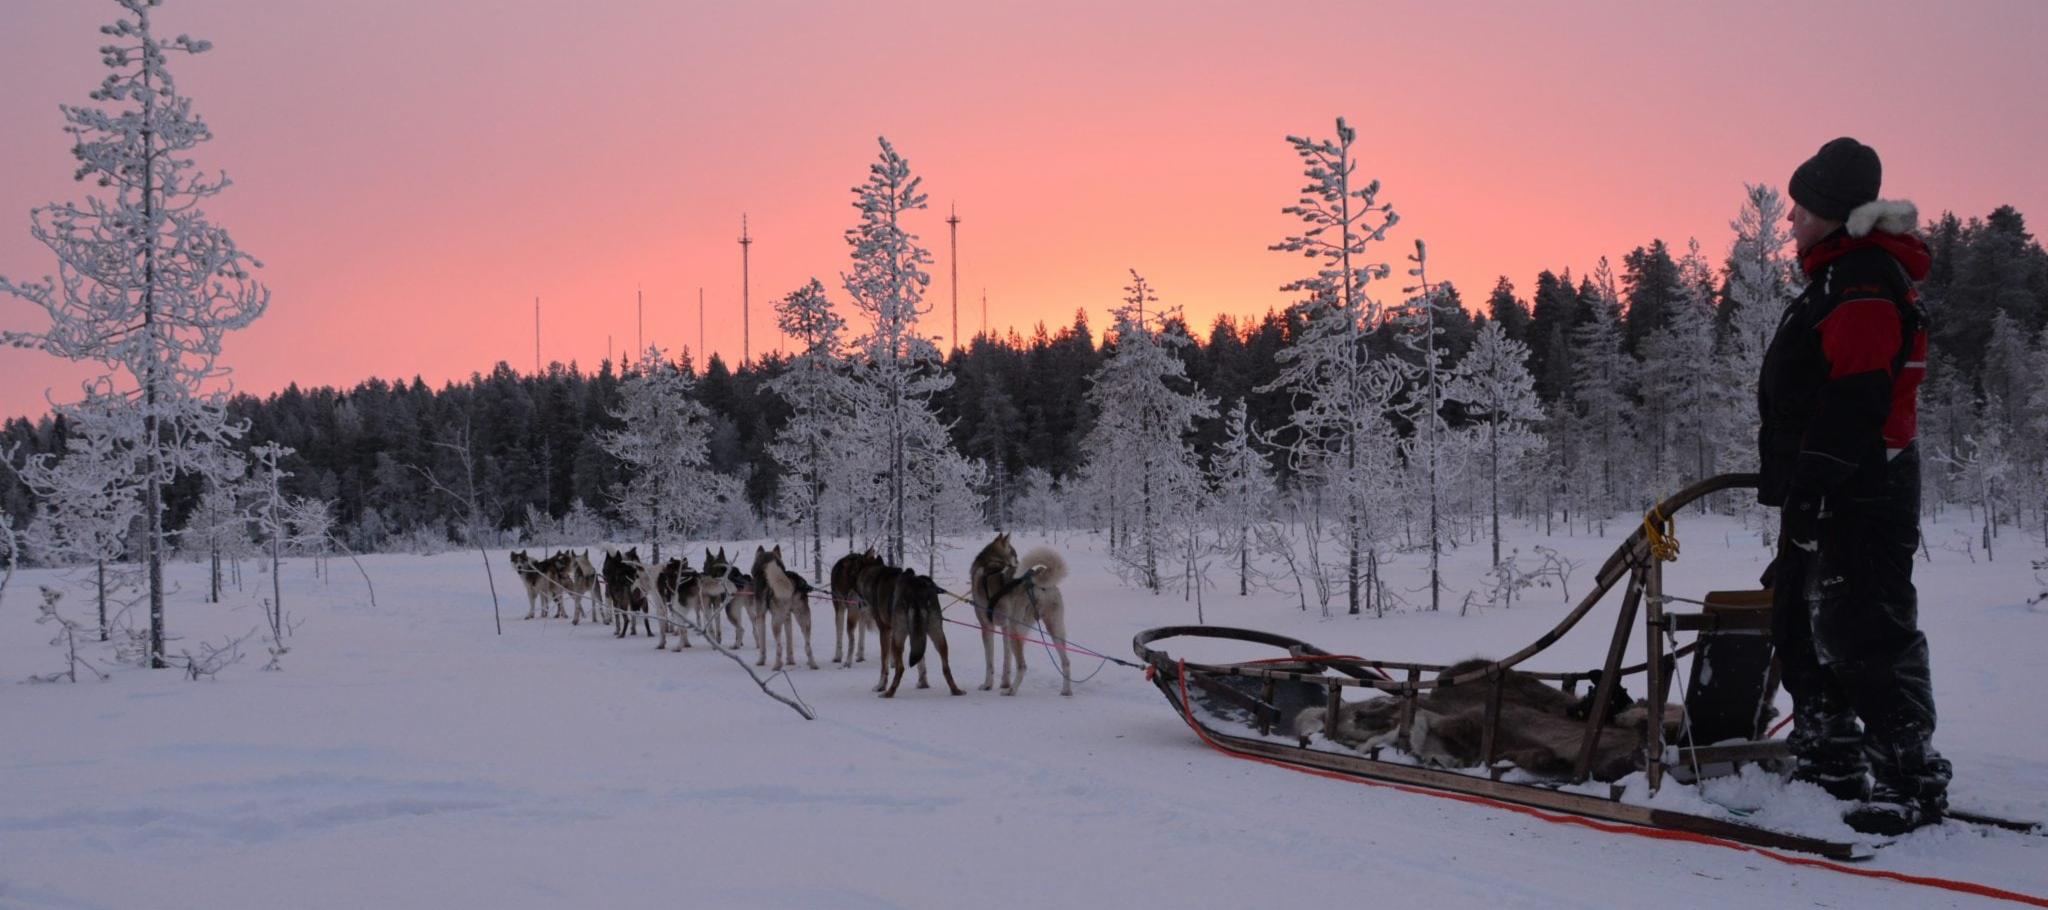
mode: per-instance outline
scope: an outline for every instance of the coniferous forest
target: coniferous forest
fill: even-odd
[[[1462,362],[1489,325],[1513,343],[1541,407],[1531,438],[1502,470],[1516,476],[1502,509],[1556,530],[1629,512],[1692,476],[1747,467],[1753,450],[1753,402],[1745,397],[1741,335],[1746,241],[1738,218],[1734,252],[1709,265],[1702,252],[1655,240],[1588,274],[1546,270],[1523,283],[1504,276],[1482,298],[1445,284],[1432,289],[1435,331],[1449,364]],[[420,467],[447,476],[461,468],[450,440],[467,442],[485,521],[506,541],[604,532],[624,526],[616,495],[634,472],[602,443],[620,424],[622,381],[642,367],[553,363],[539,376],[504,365],[434,388],[416,378],[370,378],[350,388],[290,388],[266,396],[236,395],[227,406],[231,418],[248,422],[247,442],[285,445],[286,493],[332,502],[337,535],[358,550],[432,546],[464,535],[463,506],[431,488]],[[2019,212],[2005,206],[1980,219],[1945,214],[1922,227],[1935,263],[1920,292],[1931,320],[1931,355],[1921,417],[1930,509],[1957,506],[1983,513],[1987,539],[2007,528],[2041,529],[2048,507],[2048,397],[2038,379],[2048,365],[2048,257]],[[1092,325],[1079,309],[1070,324],[978,338],[943,357],[952,384],[932,395],[933,408],[959,454],[977,463],[973,508],[987,525],[1116,527],[1108,499],[1087,493],[1088,443],[1104,407],[1090,395],[1101,366],[1120,346],[1114,326]],[[1188,326],[1167,302],[1147,330],[1185,340],[1167,347],[1183,366],[1182,382],[1215,403],[1192,423],[1189,452],[1208,462],[1232,434],[1232,406],[1243,401],[1254,445],[1283,489],[1298,465],[1286,453],[1296,397],[1280,382],[1284,353],[1304,329],[1304,307]],[[737,533],[780,527],[786,475],[772,449],[792,410],[770,387],[794,359],[771,354],[738,371],[719,358],[675,361],[705,410],[708,470],[738,481],[745,500],[699,531]],[[1418,298],[1388,308],[1363,341],[1372,358],[1422,363],[1411,329]],[[6,420],[0,442],[21,456],[63,452],[71,429],[61,416]],[[33,522],[36,500],[14,475],[0,475],[0,504],[20,528]],[[167,527],[185,527],[203,498],[197,481],[167,491]],[[1452,400],[1441,412],[1453,432],[1485,422]],[[1412,437],[1416,428],[1395,401],[1386,409],[1395,434]],[[1465,536],[1476,540],[1484,503],[1464,501]],[[1468,472],[1485,469],[1466,452],[1456,457]],[[1754,221],[1757,192],[1743,208]],[[1606,357],[1614,370],[1588,370]]]

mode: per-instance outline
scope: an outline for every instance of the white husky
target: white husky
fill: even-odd
[[[1055,550],[1040,547],[1027,552],[1020,562],[1027,570],[994,592],[991,612],[1003,623],[1006,633],[1003,654],[1003,695],[1016,695],[1025,673],[1025,650],[1030,643],[1024,639],[1036,626],[1042,626],[1057,652],[1062,678],[1062,696],[1072,696],[1072,682],[1064,619],[1064,603],[1058,584],[1067,577],[1068,571],[1063,559]],[[1014,659],[1016,669],[1013,677],[1010,667]]]

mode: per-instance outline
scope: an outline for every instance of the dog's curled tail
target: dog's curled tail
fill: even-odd
[[[1020,563],[1033,573],[1037,585],[1048,587],[1056,587],[1068,576],[1067,564],[1057,551],[1043,546],[1027,552]]]

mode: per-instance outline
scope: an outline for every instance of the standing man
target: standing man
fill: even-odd
[[[1830,142],[1795,170],[1790,182],[1792,235],[1808,286],[1786,309],[1764,358],[1759,384],[1761,503],[1783,508],[1778,555],[1768,575],[1775,589],[1773,630],[1785,686],[1793,698],[1794,778],[1816,784],[1838,798],[1856,802],[1844,819],[1862,833],[1895,835],[1941,820],[1952,767],[1931,745],[1935,722],[1927,641],[1919,629],[1911,560],[1919,540],[1920,479],[1915,437],[1918,388],[1925,372],[1926,320],[1913,285],[1926,276],[1932,257],[1914,232],[1918,213],[1912,203],[1878,200],[1882,168],[1876,151],[1846,136]]]

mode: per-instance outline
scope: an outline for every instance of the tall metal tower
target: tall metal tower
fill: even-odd
[[[985,287],[982,289],[981,304],[981,329],[983,334],[988,333],[988,316],[987,291]]]
[[[743,213],[742,234],[738,242],[742,246],[743,260],[742,311],[743,335],[743,345],[742,368],[746,367],[750,362],[750,302],[749,295],[750,273],[750,247],[753,240],[748,233],[747,224],[747,215]]]
[[[945,221],[949,226],[951,254],[951,289],[952,329],[951,342],[956,349],[963,347],[959,331],[958,308],[958,265],[957,230],[961,220],[957,214],[957,206],[949,203],[949,218]]]

